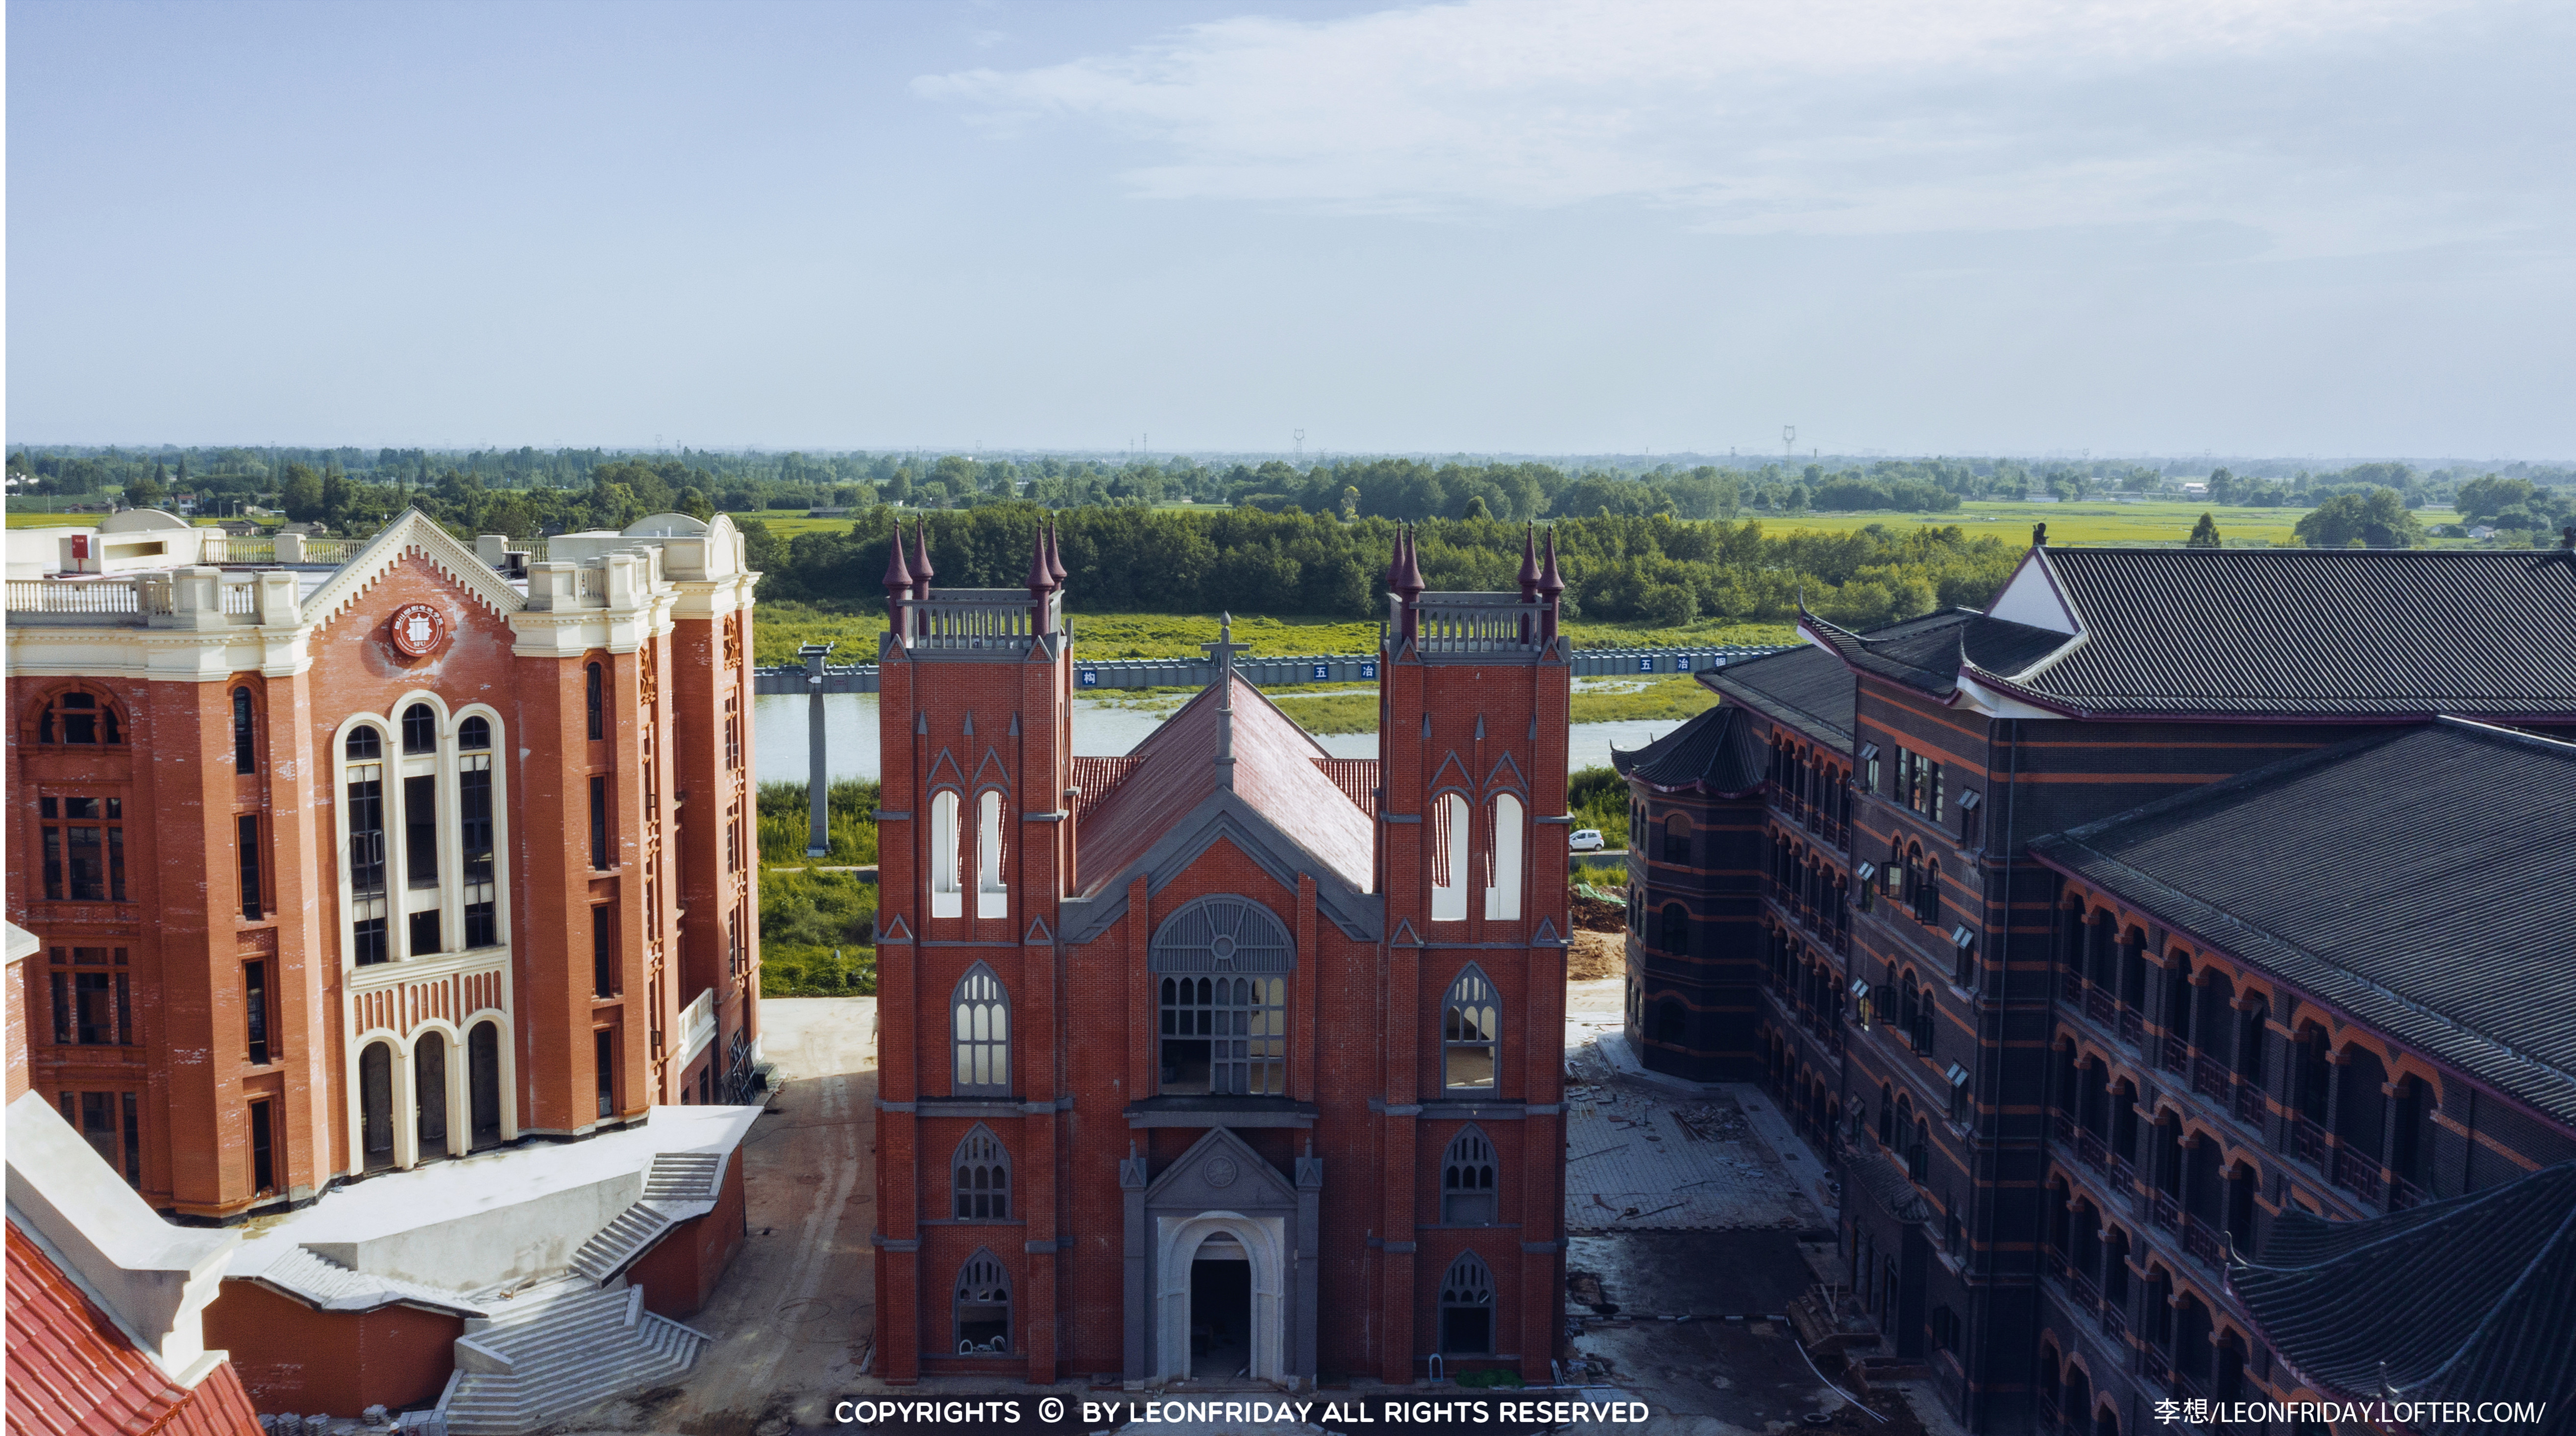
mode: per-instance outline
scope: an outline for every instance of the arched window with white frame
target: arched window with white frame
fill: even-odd
[[[953,1095],[1007,1095],[1010,1090],[1009,1007],[1007,993],[989,967],[979,961],[958,982],[952,1005]]]
[[[930,889],[931,917],[959,917],[964,912],[960,870],[961,819],[959,794],[953,790],[942,790],[933,795],[930,806]]]
[[[1491,832],[1483,915],[1490,920],[1515,921],[1521,916],[1525,811],[1521,800],[1512,793],[1496,794],[1490,808]]]
[[[1434,801],[1431,839],[1432,879],[1430,921],[1464,921],[1467,917],[1467,889],[1470,868],[1471,812],[1467,799],[1457,792],[1441,793]]]
[[[1007,917],[1007,889],[1005,880],[1004,801],[1000,790],[988,789],[979,795],[977,813],[977,890],[976,915],[980,918]]]
[[[1478,967],[1471,963],[1450,986],[1442,1006],[1443,1088],[1450,1092],[1494,1092],[1499,1063],[1499,998],[1495,988]]]

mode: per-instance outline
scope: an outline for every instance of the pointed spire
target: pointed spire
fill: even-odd
[[[1046,536],[1042,529],[1034,533],[1031,563],[1024,582],[1033,597],[1040,597],[1053,590],[1055,584],[1048,558]]]
[[[1409,527],[1403,535],[1400,567],[1393,588],[1409,601],[1423,591],[1425,587],[1418,561],[1418,544],[1414,533]]]
[[[903,537],[899,522],[889,546],[889,559],[882,582],[883,586],[898,597],[909,597],[913,577],[905,558]]]
[[[1051,577],[1059,589],[1068,575],[1061,556],[1060,544],[1055,521],[1051,518],[1047,527],[1047,559]]]
[[[925,516],[917,522],[915,556],[911,566],[919,597],[926,599],[930,596],[931,584],[935,575],[927,545],[927,521]]]
[[[1518,576],[1518,581],[1523,600],[1528,601],[1536,597],[1540,571],[1536,556],[1534,522],[1525,531],[1524,557]]]
[[[1551,598],[1563,592],[1566,586],[1559,567],[1555,530],[1552,525],[1545,549],[1543,569],[1537,580],[1537,592]]]

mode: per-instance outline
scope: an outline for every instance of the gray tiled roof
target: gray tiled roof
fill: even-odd
[[[2399,1400],[2434,1402],[2547,1402],[2556,1427],[2576,1395],[2576,1164],[2566,1162],[2509,1183],[2377,1218],[2333,1223],[2291,1208],[2275,1222],[2258,1260],[2230,1265],[2229,1286],[2280,1357],[2309,1382],[2349,1399],[2378,1400],[2387,1386]],[[2466,1421],[2413,1422],[2423,1436],[2470,1428]]]
[[[1740,709],[1724,705],[1703,712],[1637,751],[1612,750],[1612,764],[1622,775],[1668,791],[1690,789],[1714,795],[1744,794],[1754,790],[1765,780],[1767,752],[1752,723]],[[1851,684],[1848,673],[1840,674],[1846,688]]]
[[[2272,972],[2296,988],[2565,1122],[2576,1122],[2576,963],[2568,962],[2568,934],[2576,931],[2576,746],[2455,719],[2331,746],[2033,843],[2047,862],[2123,895],[2181,929]]]
[[[1757,658],[1732,662],[1699,675],[1711,689],[1807,731],[1810,736],[1850,748],[1856,727],[1856,687],[1850,670],[1835,652],[1807,644]],[[1884,645],[1895,677],[1918,672],[1916,660],[1925,656],[1955,658],[1957,629],[1976,618],[1974,611],[1961,609],[1935,613],[1850,635],[1868,645]]]
[[[2022,683],[2074,706],[2088,710],[2504,715],[2576,714],[2576,563],[2559,551],[2067,549],[2041,551],[2084,627],[2086,640]]]

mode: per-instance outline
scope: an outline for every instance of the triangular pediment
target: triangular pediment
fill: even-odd
[[[1024,938],[1024,944],[1033,945],[1048,945],[1053,942],[1054,936],[1043,916],[1034,917]]]
[[[950,784],[960,786],[965,786],[964,773],[951,751],[943,747],[933,759],[926,781],[930,785]]]
[[[1082,881],[1087,896],[1064,904],[1062,940],[1076,945],[1093,941],[1126,911],[1127,887],[1140,875],[1147,880],[1149,894],[1166,889],[1221,840],[1229,844],[1292,896],[1302,875],[1314,879],[1319,914],[1359,941],[1374,941],[1383,929],[1384,900],[1367,892],[1280,828],[1239,794],[1220,789],[1168,827],[1156,841],[1132,862],[1094,872],[1086,864]]]
[[[406,509],[317,587],[300,610],[306,622],[329,624],[354,604],[409,555],[416,554],[463,592],[497,614],[506,616],[526,609],[526,598],[482,560],[472,547],[413,509]]]
[[[889,915],[879,926],[878,939],[879,944],[908,944],[913,941],[913,935],[901,914]]]
[[[976,772],[973,786],[979,789],[989,784],[1007,789],[1010,785],[1010,773],[994,748],[988,746]]]
[[[1451,749],[1436,770],[1429,786],[1434,792],[1444,787],[1473,788],[1473,780],[1455,751]]]
[[[1530,786],[1510,752],[1505,751],[1493,766],[1486,783],[1488,790],[1505,788],[1526,791]]]
[[[1295,1187],[1282,1174],[1230,1130],[1219,1126],[1205,1135],[1151,1183],[1145,1195],[1148,1206],[1242,1210],[1294,1207],[1298,1198]]]

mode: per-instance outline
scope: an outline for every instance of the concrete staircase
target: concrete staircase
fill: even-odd
[[[506,1315],[469,1320],[467,1333],[455,1343],[457,1370],[439,1404],[450,1436],[511,1436],[536,1429],[605,1399],[670,1380],[690,1368],[711,1339],[686,1326],[643,1310],[641,1288],[569,1283],[519,1299]]]
[[[679,1221],[705,1213],[717,1197],[724,1159],[719,1153],[666,1153],[657,1155],[646,1175],[643,1199],[625,1210],[580,1247],[570,1261],[571,1272],[603,1286],[615,1279]]]

